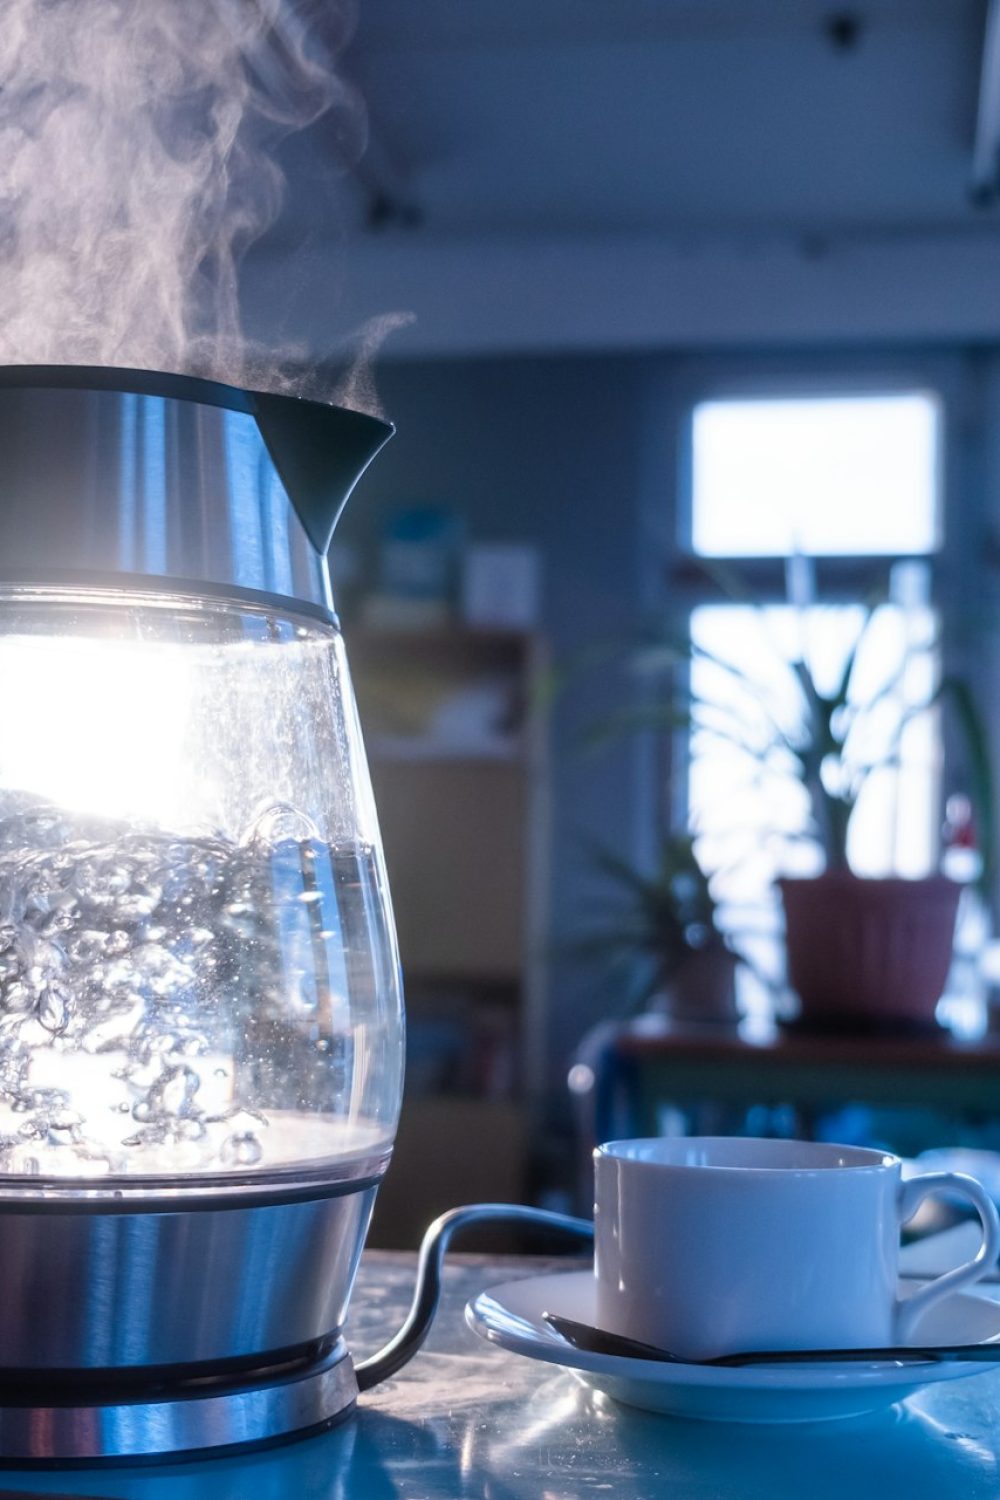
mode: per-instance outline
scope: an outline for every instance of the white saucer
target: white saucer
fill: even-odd
[[[855,1416],[889,1405],[931,1383],[973,1376],[1000,1367],[1000,1343],[996,1363],[964,1362],[821,1364],[760,1366],[732,1368],[663,1364],[584,1352],[571,1347],[541,1319],[548,1311],[593,1324],[595,1320],[595,1283],[591,1270],[550,1274],[511,1282],[486,1290],[466,1307],[466,1321],[478,1335],[512,1352],[567,1367],[584,1384],[630,1406],[673,1415],[739,1422],[796,1422]],[[913,1340],[925,1344],[985,1343],[1000,1339],[1000,1304],[974,1295],[958,1293],[926,1311]]]

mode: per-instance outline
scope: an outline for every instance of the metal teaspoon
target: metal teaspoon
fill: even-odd
[[[600,1329],[554,1313],[543,1312],[543,1320],[575,1348],[588,1352],[664,1363],[724,1367],[738,1367],[759,1364],[826,1362],[906,1362],[979,1361],[1000,1364],[1000,1342],[945,1346],[915,1346],[812,1350],[787,1350],[738,1352],[704,1359],[687,1359],[651,1345]]]

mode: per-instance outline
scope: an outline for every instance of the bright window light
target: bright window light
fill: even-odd
[[[870,395],[709,400],[695,406],[692,419],[692,543],[695,554],[711,557],[783,556],[795,552],[817,555],[929,554],[939,546],[940,404],[932,393],[913,391]]]
[[[692,616],[694,727],[691,738],[689,813],[705,866],[716,874],[720,898],[735,903],[760,900],[778,874],[816,874],[821,867],[820,851],[809,835],[809,803],[783,742],[797,743],[802,717],[802,701],[791,662],[805,658],[819,692],[832,692],[867,615],[862,605],[818,606],[804,612],[787,607],[713,606],[697,607]],[[920,876],[932,869],[938,837],[934,814],[939,773],[939,740],[936,710],[918,711],[932,700],[937,671],[934,617],[929,608],[906,609],[889,604],[879,608],[865,627],[851,679],[851,698],[861,711],[846,747],[848,764],[869,769],[850,827],[848,855],[858,874]]]

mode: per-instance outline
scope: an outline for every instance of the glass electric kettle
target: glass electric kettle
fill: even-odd
[[[397,949],[369,779],[328,578],[326,554],[342,503],[392,427],[352,411],[180,377],[136,371],[62,367],[0,370],[0,1286],[0,1462],[73,1462],[158,1456],[264,1442],[327,1425],[351,1411],[358,1394],[398,1371],[422,1343],[437,1305],[442,1255],[454,1233],[495,1219],[591,1242],[592,1225],[516,1204],[455,1208],[427,1230],[409,1318],[384,1348],[354,1368],[342,1329],[378,1185],[391,1155],[403,1083],[403,1013]]]
[[[398,957],[375,815],[347,666],[330,594],[325,556],[337,516],[355,481],[393,429],[358,413],[164,374],[73,367],[0,370],[0,1021],[0,1453],[29,1458],[39,1423],[24,1382],[51,1416],[46,1455],[84,1457],[248,1440],[331,1419],[357,1392],[340,1330],[377,1188],[393,1144],[402,1088],[403,1022]],[[16,1380],[21,1408],[3,1391]]]

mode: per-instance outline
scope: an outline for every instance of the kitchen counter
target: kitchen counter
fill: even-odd
[[[852,1420],[778,1427],[757,1427],[677,1420],[623,1408],[585,1391],[568,1372],[489,1347],[465,1327],[463,1304],[483,1288],[522,1274],[537,1274],[557,1263],[455,1255],[446,1269],[445,1293],[430,1340],[414,1361],[388,1384],[361,1397],[356,1414],[331,1432],[254,1453],[178,1464],[35,1473],[9,1471],[0,1477],[0,1500],[27,1494],[150,1500],[453,1500],[582,1500],[607,1495],[614,1500],[729,1500],[773,1500],[776,1496],[863,1500],[887,1496],[995,1498],[1000,1488],[1000,1370],[933,1387],[882,1413]],[[349,1339],[359,1357],[371,1352],[401,1323],[412,1285],[415,1256],[368,1252],[352,1305]],[[996,1283],[983,1293],[1000,1296]]]

